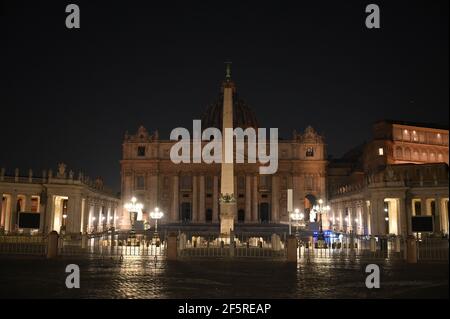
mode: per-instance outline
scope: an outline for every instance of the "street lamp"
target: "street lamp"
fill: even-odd
[[[290,218],[296,222],[296,235],[298,238],[298,229],[299,221],[303,220],[304,218],[304,214],[300,212],[300,210],[299,209],[295,209],[293,213],[290,214]]]
[[[135,233],[135,222],[139,213],[142,213],[143,205],[142,203],[137,202],[137,201],[136,197],[132,197],[131,202],[125,203],[124,208],[130,213],[131,231],[133,233]]]
[[[314,211],[319,214],[319,230],[321,234],[323,232],[322,217],[322,213],[326,213],[330,211],[331,209],[329,205],[324,205],[324,201],[321,199],[318,200],[318,205],[314,205],[313,208]]]
[[[150,212],[150,217],[155,220],[155,233],[157,233],[157,227],[158,219],[161,219],[163,216],[164,215],[163,212],[160,211],[158,207],[155,207],[154,211]]]
[[[155,220],[155,231],[153,237],[155,242],[158,247],[159,245],[159,237],[157,232],[158,220],[162,218],[164,214],[164,213],[160,211],[158,207],[154,207],[156,208],[151,212],[150,213],[150,217]]]

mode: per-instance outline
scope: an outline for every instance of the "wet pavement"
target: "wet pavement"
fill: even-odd
[[[414,265],[408,265],[401,261],[392,262],[384,260],[370,261],[366,262],[348,259],[321,259],[299,262],[296,267],[283,261],[255,260],[197,260],[169,262],[148,257],[127,257],[122,260],[116,258],[59,258],[54,260],[26,257],[2,257],[0,259],[0,298],[176,298],[180,299],[207,298],[380,298],[449,298],[448,290],[449,274],[448,263],[421,263]],[[377,263],[381,269],[381,289],[369,289],[364,285],[367,274],[363,271],[368,263]],[[68,289],[65,285],[66,274],[65,267],[69,264],[76,264],[81,268],[80,289]]]

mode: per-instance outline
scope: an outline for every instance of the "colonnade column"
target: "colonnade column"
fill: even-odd
[[[203,175],[202,174],[199,178],[199,222],[204,223],[205,221],[205,176]]]
[[[252,221],[254,222],[258,222],[258,177],[256,174],[253,177],[252,190]]]
[[[192,217],[193,215],[192,221],[197,223],[199,214],[198,209],[198,177],[195,175],[194,174],[192,181],[192,190],[193,194],[192,203],[192,213],[193,211]]]
[[[251,222],[252,218],[251,204],[252,200],[252,194],[251,179],[252,179],[250,175],[246,175],[245,185],[246,189],[245,196],[245,221],[246,223]]]
[[[179,176],[174,174],[173,179],[173,186],[172,203],[172,207],[169,218],[170,222],[175,222],[179,220]]]
[[[271,202],[272,210],[272,214],[271,218],[272,222],[279,222],[279,176],[273,175],[272,176],[272,184],[271,188],[272,196]]]
[[[213,216],[212,221],[214,222],[218,222],[219,210],[219,191],[218,189],[219,185],[218,180],[218,176],[215,175],[213,178]]]

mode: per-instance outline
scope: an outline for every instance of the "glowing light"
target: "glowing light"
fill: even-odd
[[[388,212],[388,208],[384,208],[384,211],[387,212]]]
[[[63,214],[62,216],[64,220],[65,219],[68,217],[67,214]]]
[[[151,212],[150,213],[150,217],[153,219],[161,219],[163,216],[164,215],[163,212],[160,211],[158,207],[154,207],[156,208]]]
[[[387,217],[385,217],[385,221],[389,221],[389,218]]]
[[[303,220],[305,216],[304,216],[303,212],[302,214],[298,208],[294,210],[294,213],[291,213],[290,216],[292,220],[296,221]]]

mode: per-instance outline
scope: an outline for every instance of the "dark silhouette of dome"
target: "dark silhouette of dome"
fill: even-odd
[[[239,127],[244,129],[250,127],[257,129],[258,128],[258,124],[255,113],[251,109],[245,101],[239,97],[237,93],[233,93],[233,128]],[[205,112],[202,117],[202,127],[213,127],[218,128],[222,130],[223,104],[223,93],[221,93],[215,102],[209,106]]]

